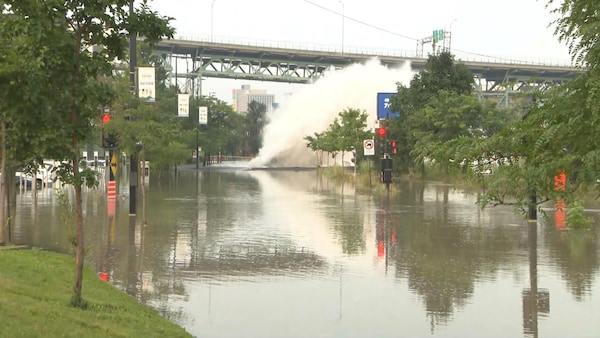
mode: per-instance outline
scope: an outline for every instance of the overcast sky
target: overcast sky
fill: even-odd
[[[391,0],[253,0],[154,0],[149,4],[153,10],[175,19],[172,23],[177,31],[177,35],[222,41],[258,41],[262,43],[284,43],[340,50],[343,43],[345,51],[372,49],[402,51],[408,54],[415,54],[418,40],[431,35],[434,29],[444,29],[452,32],[452,51],[458,58],[475,60],[504,59],[569,64],[569,57],[566,47],[553,36],[553,27],[548,27],[554,18],[545,7],[547,1],[525,0],[418,0],[413,1]],[[221,100],[230,101],[231,89],[240,87],[243,83],[239,80],[225,80],[207,79],[203,85],[203,93],[214,91]],[[257,83],[248,82],[254,87],[268,88],[278,95],[287,91],[294,91],[297,86],[283,84]],[[430,45],[425,45],[425,52],[432,50]]]

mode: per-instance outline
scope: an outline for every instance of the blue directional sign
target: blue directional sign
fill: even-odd
[[[393,112],[390,110],[391,104],[391,97],[397,95],[397,93],[377,93],[377,117],[379,120],[389,118],[399,117],[400,113],[398,112]]]

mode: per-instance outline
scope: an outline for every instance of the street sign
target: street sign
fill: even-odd
[[[365,156],[374,156],[375,154],[374,144],[374,140],[370,139],[368,139],[363,141],[364,153]]]
[[[189,101],[190,95],[188,94],[178,94],[178,117],[189,117]]]
[[[117,159],[115,154],[113,153],[112,157],[110,161],[110,167],[114,177],[115,176],[117,175]]]
[[[438,41],[444,40],[445,36],[444,35],[444,30],[442,29],[440,30],[434,30],[432,36],[434,44],[435,43],[440,42]]]
[[[198,123],[202,125],[206,125],[208,120],[207,108],[206,106],[202,106],[200,107],[199,108],[199,119]]]
[[[149,102],[155,102],[155,67],[138,67],[138,97]]]
[[[399,117],[400,113],[398,112],[393,112],[390,110],[391,106],[391,96],[397,95],[397,93],[377,93],[377,118],[380,120],[388,118],[392,118]]]

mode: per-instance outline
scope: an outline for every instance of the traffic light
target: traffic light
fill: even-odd
[[[384,127],[380,127],[378,128],[377,129],[377,134],[380,140],[381,140],[385,139],[387,131],[388,130]]]
[[[107,149],[116,148],[118,143],[118,139],[115,134],[110,133],[102,132],[102,146]]]
[[[110,113],[103,113],[102,117],[101,118],[102,123],[105,124],[111,121],[112,118],[111,117]]]
[[[101,120],[103,125],[102,128],[102,147],[108,149],[115,148],[117,145],[118,140],[116,135],[109,133],[104,130],[104,125],[105,125],[111,121],[112,117],[110,113],[106,112],[102,114]]]
[[[381,174],[380,179],[381,177],[381,183],[386,183],[384,184],[388,185],[393,182],[392,181],[393,160],[389,157],[385,157],[380,160]]]
[[[391,142],[391,146],[393,154],[396,154],[397,152],[397,142],[396,140],[392,140]]]

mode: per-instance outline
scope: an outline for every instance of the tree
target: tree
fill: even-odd
[[[127,33],[135,32],[151,43],[165,36],[170,37],[174,34],[168,23],[170,19],[161,16],[150,10],[145,2],[131,16],[128,10],[131,0],[42,0],[28,1],[6,0],[2,17],[9,16],[20,22],[38,23],[38,29],[34,35],[39,40],[37,45],[24,44],[31,49],[35,48],[39,51],[36,59],[34,54],[26,56],[38,61],[45,67],[33,75],[52,80],[41,82],[52,87],[41,93],[48,105],[37,109],[46,109],[47,116],[56,121],[49,125],[56,128],[56,132],[63,140],[70,137],[70,142],[52,143],[51,153],[55,159],[70,161],[70,165],[63,166],[59,172],[62,182],[73,184],[75,193],[76,243],[75,272],[71,305],[85,308],[85,303],[81,297],[83,268],[84,244],[81,184],[92,185],[96,183],[91,176],[79,173],[79,145],[87,136],[92,134],[93,121],[97,121],[99,108],[109,103],[113,96],[107,85],[99,80],[100,76],[113,76],[113,60],[126,59]],[[23,30],[18,36],[29,36],[32,32]],[[30,124],[23,126],[28,128]]]
[[[412,154],[415,158],[421,160],[428,159],[440,164],[445,173],[446,179],[448,181],[448,168],[451,160],[460,162],[461,158],[457,158],[451,149],[454,140],[461,137],[468,137],[473,136],[473,131],[480,128],[482,115],[480,102],[472,95],[463,95],[445,90],[440,90],[437,97],[432,97],[418,116],[417,120],[409,121],[414,127],[415,143]]]
[[[186,142],[191,136],[192,132],[188,130],[182,130],[181,122],[172,108],[176,105],[176,96],[174,90],[157,86],[156,97],[156,102],[148,103],[133,97],[128,91],[128,78],[123,76],[114,78],[111,84],[111,88],[116,94],[110,108],[112,117],[111,122],[103,125],[104,132],[117,136],[119,150],[130,154],[136,151],[138,147],[142,146],[144,157],[159,174],[164,170],[168,170],[189,158],[189,148]],[[194,137],[194,148],[195,146],[195,132]]]
[[[4,242],[4,226],[7,222],[4,204],[9,196],[7,186],[13,183],[14,175],[10,174],[15,168],[36,161],[40,164],[44,153],[48,153],[67,141],[68,131],[61,127],[56,113],[65,108],[61,101],[55,101],[51,99],[63,94],[63,89],[54,85],[53,69],[47,69],[56,63],[50,52],[42,48],[57,34],[53,34],[54,22],[49,19],[28,20],[28,15],[35,16],[38,12],[33,4],[23,9],[10,7],[11,2],[0,2],[4,10],[0,14],[0,42],[4,47],[0,49],[0,105],[2,141],[1,161],[2,183],[0,206],[0,243]]]
[[[364,110],[353,108],[348,108],[340,112],[339,116],[341,123],[341,128],[339,131],[340,150],[342,151],[342,167],[344,160],[344,153],[350,151],[354,151],[356,156],[356,151],[363,148],[361,147],[363,140],[372,137],[372,133],[366,129],[367,127],[367,120],[368,116]]]
[[[560,42],[566,43],[572,58],[577,64],[587,67],[592,70],[597,70],[600,66],[600,42],[597,37],[600,35],[600,24],[598,20],[598,12],[600,8],[600,4],[596,1],[592,0],[548,0],[547,7],[551,7],[558,4],[551,12],[560,16],[553,23],[555,27],[555,34],[558,38]]]
[[[587,67],[586,72],[570,81],[554,87],[543,93],[537,93],[527,112],[521,119],[485,142],[485,147],[488,152],[499,154],[511,160],[511,165],[503,167],[494,178],[481,200],[481,205],[496,204],[512,204],[521,212],[544,201],[562,199],[568,204],[576,202],[576,191],[599,190],[596,180],[600,177],[600,142],[597,137],[600,123],[600,41],[596,38],[600,32],[597,16],[600,6],[597,1],[585,0],[563,0],[553,12],[562,16],[554,22],[558,39],[568,44],[572,58],[578,64]],[[555,190],[554,177],[561,172],[565,173],[568,180],[564,190]],[[548,6],[554,5],[558,1],[549,1]]]
[[[446,52],[435,55],[430,55],[428,59],[424,70],[415,75],[411,81],[409,87],[398,83],[398,94],[391,98],[391,110],[401,112],[398,118],[390,119],[388,127],[390,137],[398,141],[399,167],[403,170],[410,170],[415,163],[423,164],[422,159],[414,157],[419,153],[414,151],[417,140],[416,134],[428,132],[432,128],[431,121],[423,118],[426,113],[425,110],[431,99],[437,97],[442,90],[465,97],[472,94],[474,80],[472,74],[465,65],[455,62],[453,54]]]
[[[314,151],[322,151],[331,153],[335,158],[338,152],[342,152],[342,166],[343,168],[344,152],[350,151],[358,149],[364,139],[372,137],[372,133],[366,130],[367,125],[366,123],[368,116],[364,110],[353,108],[347,108],[340,112],[325,132],[316,133],[312,136],[308,135],[303,138],[307,141],[307,147]]]
[[[248,141],[249,149],[250,153],[257,154],[260,149],[263,143],[262,136],[264,127],[267,123],[266,114],[267,109],[265,104],[253,101],[248,104],[248,111],[246,115]]]

